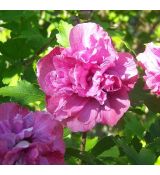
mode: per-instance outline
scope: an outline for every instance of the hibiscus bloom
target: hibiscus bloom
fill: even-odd
[[[91,130],[97,123],[108,124],[106,125],[112,126],[116,125],[118,121],[128,109],[130,106],[130,101],[128,95],[128,93],[134,86],[138,76],[135,62],[133,56],[128,53],[117,53],[114,48],[110,37],[100,26],[94,23],[82,23],[84,24],[79,24],[72,28],[69,36],[70,46],[69,48],[64,48],[56,47],[46,56],[39,61],[37,65],[37,71],[38,81],[42,89],[46,95],[46,102],[47,110],[53,114],[55,119],[60,121],[74,132]]]
[[[0,105],[0,164],[7,165],[17,164],[21,165],[30,164],[64,164],[64,144],[62,140],[62,136],[63,130],[61,126],[58,121],[51,119],[51,114],[44,112],[30,112],[26,109],[14,103],[4,103]]]
[[[158,46],[151,42],[146,45],[146,48],[144,52],[139,54],[137,57],[137,61],[138,60],[140,65],[145,71],[145,76],[143,77],[145,81],[145,89],[150,89],[152,93],[158,95],[156,96],[160,96],[160,46]]]

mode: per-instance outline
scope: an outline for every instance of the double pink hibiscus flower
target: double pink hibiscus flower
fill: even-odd
[[[106,125],[114,126],[124,114],[130,106],[130,101],[128,95],[129,91],[133,88],[137,80],[138,74],[133,56],[129,53],[123,52],[118,53],[114,48],[110,37],[107,32],[104,31],[102,27],[94,23],[82,23],[84,24],[79,24],[72,28],[69,38],[70,43],[70,47],[66,48],[56,47],[46,56],[38,62],[37,69],[38,82],[46,95],[46,106],[48,111],[53,114],[54,118],[60,121],[74,132],[91,130],[97,123],[108,124]]]

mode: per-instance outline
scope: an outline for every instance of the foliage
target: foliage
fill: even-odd
[[[67,23],[68,22],[60,21],[59,25],[58,26],[58,31],[59,33],[55,36],[57,37],[57,41],[59,44],[60,45],[64,47],[68,47],[69,45],[69,35],[70,31],[73,26],[72,25]]]
[[[112,37],[115,47],[120,51],[127,51],[135,55],[144,50],[144,44],[151,41],[159,42],[160,34],[160,11],[91,11],[86,11],[0,11],[0,102],[15,101],[23,105],[27,106],[33,110],[44,110],[45,106],[45,98],[43,93],[37,84],[36,73],[36,64],[39,58],[45,55],[54,46],[59,45],[67,47],[69,45],[68,40],[68,34],[72,26],[78,23],[91,21],[99,24],[105,28]],[[81,140],[81,133],[71,133],[68,129],[64,128],[64,138],[66,146],[66,153],[65,158],[67,164],[79,164],[80,160],[84,164],[160,164],[160,114],[160,99],[143,90],[144,83],[141,77],[134,90],[130,95],[132,104],[129,110],[121,120],[116,127],[110,127],[98,125],[95,129],[88,133],[86,143],[86,148],[83,154],[79,151]],[[138,73],[142,74],[141,69]]]
[[[44,108],[44,98],[45,98],[43,93],[37,88],[35,86],[28,82],[23,80],[23,81],[18,82],[16,86],[7,86],[0,88],[0,95],[6,97],[4,96],[12,97],[18,102],[24,105],[33,106],[37,109]]]

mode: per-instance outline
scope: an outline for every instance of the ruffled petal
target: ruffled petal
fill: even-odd
[[[130,101],[128,95],[128,94],[125,89],[123,89],[118,92],[114,93],[114,92],[109,94],[108,97],[108,101],[107,99],[106,103],[101,109],[98,116],[97,120],[98,122],[112,126],[116,125],[117,123],[124,114],[128,109],[130,106]]]
[[[122,52],[118,54],[118,58],[115,63],[116,63],[116,64],[113,70],[116,72],[123,82],[123,84],[127,89],[128,90],[134,89],[133,88],[138,78],[138,70],[137,70],[135,61],[132,55],[128,53]]]
[[[155,95],[160,96],[160,46],[158,46],[153,43],[148,43],[144,52],[139,54],[137,57],[137,61],[138,60],[141,67],[145,70],[145,74],[144,78],[145,82],[145,89],[150,89],[152,93],[157,94]]]
[[[97,101],[93,99],[90,99],[87,104],[83,107],[84,108],[73,117],[67,121],[66,122],[68,127],[74,132],[80,132],[78,131],[84,132],[90,130],[95,126],[96,122],[96,118],[98,114],[99,110],[99,105]]]
[[[45,79],[45,77],[49,72],[54,70],[55,69],[53,63],[53,57],[57,55],[60,55],[62,50],[64,49],[62,48],[57,47],[55,48],[47,55],[43,58],[38,61],[37,66],[37,73],[38,81],[42,89],[43,90],[47,93],[48,91]]]
[[[25,108],[18,105],[19,104],[13,103],[3,103],[1,104],[0,105],[0,121],[6,120],[10,119],[11,121],[16,115],[17,114],[24,116],[29,112],[28,109]]]
[[[158,46],[151,42],[151,43],[146,44],[146,48],[144,52],[139,54],[137,57],[137,59],[139,62],[139,63],[141,66],[149,71],[154,71],[152,72],[159,71],[160,71],[160,46]]]

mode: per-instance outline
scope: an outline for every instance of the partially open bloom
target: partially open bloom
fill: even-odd
[[[152,93],[153,93],[159,96],[160,94],[160,46],[158,46],[153,43],[148,43],[144,52],[139,54],[137,57],[137,59],[139,62],[141,66],[145,71],[145,76],[143,77],[145,81],[146,84],[145,89],[150,89]]]
[[[30,112],[26,109],[21,107],[17,104],[13,103],[4,103],[0,105],[0,164],[6,165],[19,164],[17,165],[34,164],[64,164],[64,144],[62,138],[63,130],[61,126],[58,121],[51,119],[51,114],[44,112]]]
[[[93,128],[98,123],[107,124],[113,127],[128,109],[130,104],[128,93],[134,86],[137,79],[137,71],[134,59],[129,53],[117,53],[112,45],[111,39],[105,31],[99,25],[92,23],[82,23],[84,24],[79,24],[72,28],[69,39],[70,41],[70,48],[62,48],[56,47],[46,56],[38,62],[37,71],[38,81],[42,89],[46,94],[47,110],[53,114],[54,118],[62,122],[74,132],[81,131],[87,131]]]

